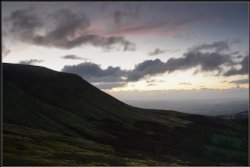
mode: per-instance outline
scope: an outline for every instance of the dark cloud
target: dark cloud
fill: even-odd
[[[224,68],[225,66],[230,68],[235,65],[241,65],[241,68],[233,72],[234,68],[230,70],[230,75],[237,73],[238,74],[246,74],[248,71],[248,64],[249,56],[244,58],[241,62],[235,62],[231,52],[226,52],[231,49],[225,45],[227,42],[216,42],[212,44],[208,44],[200,45],[188,50],[182,57],[178,58],[170,58],[167,62],[163,62],[159,59],[151,60],[147,60],[143,62],[136,65],[134,69],[130,70],[123,70],[118,67],[112,67],[110,66],[106,69],[101,69],[99,65],[92,63],[84,63],[76,65],[70,66],[65,66],[61,71],[78,74],[85,79],[93,83],[98,83],[96,82],[105,83],[112,83],[137,81],[147,76],[151,76],[168,72],[169,73],[179,70],[185,70],[190,69],[195,67],[197,68],[196,72],[215,72],[219,75],[225,75]],[[147,83],[151,84],[152,81],[148,80]],[[179,83],[188,85],[190,83]],[[208,48],[210,51],[206,51]]]
[[[217,53],[222,51],[226,51],[230,50],[229,44],[230,46],[230,41],[228,40],[224,40],[226,41],[220,41],[209,44],[205,44],[199,45],[190,49],[192,52],[197,51],[210,51],[217,52]]]
[[[8,19],[8,23],[12,23],[10,24],[12,25],[10,30],[13,34],[26,41],[33,37],[33,36],[35,32],[39,27],[43,26],[43,22],[41,18],[36,15],[33,10],[29,9],[25,10],[24,9],[22,10],[17,10],[11,13],[10,17]]]
[[[64,59],[68,59],[75,60],[87,60],[89,59],[78,57],[80,56],[72,55],[66,55],[61,57]]]
[[[77,74],[88,81],[93,83],[104,82],[123,82],[125,81],[122,77],[126,75],[127,71],[119,69],[121,68],[119,67],[113,67],[109,66],[109,67],[105,69],[101,69],[99,65],[92,63],[87,62],[76,65],[68,66],[64,66],[64,68],[60,71]]]
[[[237,80],[229,82],[229,83],[233,83],[237,85],[244,84],[249,84],[249,80],[247,79],[240,79],[242,80]]]
[[[213,52],[202,52],[202,49],[207,48],[211,49],[215,49],[216,51],[220,50],[226,47],[218,46],[217,46],[215,42],[214,44],[207,46],[209,45],[202,45],[191,49],[180,58],[171,58],[166,62],[162,62],[162,61],[158,59],[145,61],[137,65],[134,70],[131,71],[128,75],[128,80],[131,81],[136,81],[148,75],[154,75],[167,72],[169,73],[173,72],[177,70],[186,70],[194,67],[198,67],[198,72],[203,72],[216,71],[219,73],[223,70],[221,66],[225,65],[229,65],[233,64],[232,58],[230,54],[221,53]],[[219,45],[221,45],[220,42]]]
[[[242,68],[238,70],[232,69],[223,75],[230,76],[228,75],[244,74],[248,74],[248,66],[249,56],[244,58],[240,63],[234,62],[232,55],[236,53],[231,53],[230,48],[230,41],[226,40],[227,41],[222,41],[216,42],[209,44],[204,44],[193,47],[188,50],[188,52],[184,53],[183,57],[179,58],[170,58],[167,62],[163,62],[158,59],[145,61],[137,65],[128,75],[128,81],[136,81],[146,76],[154,75],[163,73],[167,72],[169,73],[173,72],[177,70],[186,70],[194,67],[198,67],[197,72],[205,72],[214,71],[218,73],[218,74],[222,74],[223,66],[230,66],[240,64]]]
[[[158,59],[154,60],[147,60],[137,65],[136,66],[133,70],[128,73],[128,81],[136,81],[142,78],[147,75],[152,75],[156,74],[163,73],[166,71],[165,67],[165,63],[161,61]]]
[[[28,60],[19,61],[20,64],[32,65],[42,63],[40,62],[44,62],[44,60],[32,59]]]
[[[169,65],[169,68],[168,68],[170,72],[176,70],[176,66],[183,70],[191,68],[196,66],[200,66],[200,71],[213,71],[217,70],[220,71],[221,69],[221,65],[229,64],[233,63],[231,57],[231,55],[227,54],[223,54],[214,52],[210,53],[208,52],[204,53],[197,51],[192,51],[187,53],[185,53],[183,58],[175,59],[174,58],[168,59],[170,60],[166,63]]]
[[[239,62],[240,66],[241,66],[240,69],[232,68],[226,72],[225,71],[224,76],[240,75],[248,75],[249,73],[249,56],[250,55],[246,56],[242,59],[243,60]]]
[[[156,48],[156,49],[148,54],[151,56],[153,56],[165,53],[165,51],[158,48]]]
[[[90,82],[97,87],[101,89],[112,89],[112,88],[125,86],[127,82],[125,78],[122,77],[126,76],[127,71],[119,69],[121,68],[119,67],[113,67],[109,66],[109,67],[105,69],[101,69],[99,65],[92,63],[87,62],[76,65],[70,66],[64,66],[64,68],[60,71],[77,74],[83,78]]]
[[[135,45],[121,36],[114,36],[104,37],[97,34],[91,34],[86,32],[90,26],[90,21],[88,17],[83,13],[75,13],[68,9],[61,9],[53,13],[48,15],[45,20],[44,18],[38,17],[36,13],[31,10],[20,10],[14,11],[8,19],[7,19],[11,26],[11,32],[19,38],[23,42],[31,43],[32,44],[50,47],[54,47],[64,49],[69,49],[77,47],[81,45],[86,44],[92,45],[97,47],[101,47],[109,50],[112,46],[117,45],[123,48],[123,51],[130,51],[135,49]]]

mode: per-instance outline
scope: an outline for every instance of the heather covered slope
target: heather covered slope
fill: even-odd
[[[9,64],[3,64],[3,91],[4,151],[4,165],[247,165],[247,120],[226,120],[219,118],[194,115],[170,111],[143,109],[130,106],[99,90],[78,76],[73,74],[64,73],[58,72],[41,67],[25,65]]]

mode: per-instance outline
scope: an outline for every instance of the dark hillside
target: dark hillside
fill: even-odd
[[[77,75],[53,71],[47,68],[27,65],[7,64],[3,64],[3,116],[4,126],[3,130],[4,138],[4,165],[135,165],[232,165],[247,165],[247,127],[246,120],[228,120],[220,118],[186,114],[174,111],[146,109],[137,108],[126,104],[101,91],[87,82]]]

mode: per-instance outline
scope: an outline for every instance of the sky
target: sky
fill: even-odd
[[[102,90],[120,99],[156,98],[161,100],[167,97],[181,97],[184,93],[186,98],[193,97],[222,97],[218,92],[223,92],[223,97],[230,97],[248,98],[249,86],[248,68],[249,56],[249,4],[245,2],[153,2],[2,2],[2,61],[6,63],[15,63],[42,66],[58,71],[77,74]]]

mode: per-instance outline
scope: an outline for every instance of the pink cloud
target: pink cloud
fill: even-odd
[[[132,25],[120,27],[119,28],[114,30],[110,32],[110,34],[117,35],[136,35],[148,33],[153,30],[160,29],[165,25],[166,25],[166,23],[160,22],[150,22],[146,23],[142,25]]]
[[[143,23],[144,24],[131,25],[120,27],[110,31],[108,34],[113,35],[123,35],[127,36],[144,35],[155,35],[174,36],[180,34],[187,31],[189,26],[193,25],[200,22],[206,21],[208,19],[205,19],[201,16],[197,16],[190,18],[179,21],[165,22],[156,21]]]

